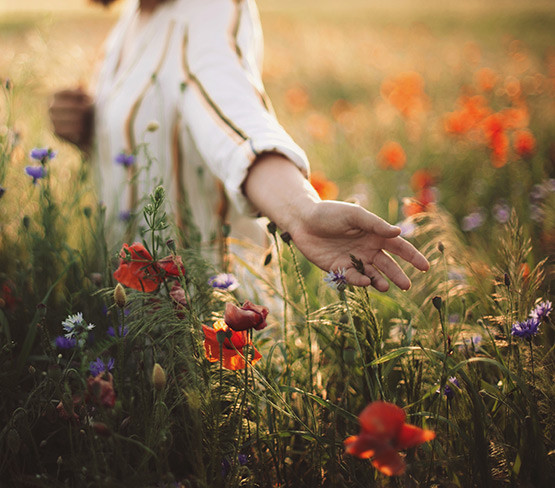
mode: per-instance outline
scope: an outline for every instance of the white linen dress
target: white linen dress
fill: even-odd
[[[198,236],[204,248],[217,247],[223,221],[229,223],[232,237],[259,240],[262,232],[241,189],[249,167],[258,155],[266,151],[276,151],[286,156],[306,174],[309,170],[306,156],[277,121],[265,94],[261,79],[262,41],[258,12],[253,0],[169,0],[160,5],[140,30],[136,41],[123,53],[126,33],[138,18],[138,0],[130,0],[107,41],[105,58],[98,76],[95,103],[95,154],[100,198],[106,207],[110,241],[117,247],[123,239],[132,240],[134,236],[125,235],[123,222],[129,212],[139,214],[144,197],[160,183],[165,187],[171,214],[186,236]],[[137,161],[128,168],[114,160],[120,152],[134,153]],[[146,129],[153,120],[160,126],[152,132]]]

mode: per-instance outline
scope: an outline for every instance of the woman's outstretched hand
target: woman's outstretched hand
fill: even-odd
[[[322,201],[297,168],[289,160],[279,155],[270,153],[261,156],[251,168],[244,185],[245,193],[253,205],[265,215],[275,222],[280,229],[289,233],[294,243],[306,258],[323,270],[343,273],[348,283],[358,286],[372,286],[381,291],[385,291],[390,287],[387,278],[404,291],[410,287],[410,280],[390,254],[396,255],[421,271],[428,270],[429,264],[425,257],[411,244],[399,235],[401,230],[357,205],[336,201]]]

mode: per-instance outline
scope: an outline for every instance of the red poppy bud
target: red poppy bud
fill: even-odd
[[[254,328],[256,330],[261,330],[265,328],[267,324],[265,320],[268,314],[268,310],[266,307],[253,304],[246,300],[242,307],[240,308],[229,302],[226,305],[224,320],[227,325],[232,329],[236,331],[242,331]]]

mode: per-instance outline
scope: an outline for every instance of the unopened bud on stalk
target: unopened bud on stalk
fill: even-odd
[[[114,300],[116,304],[119,308],[124,308],[127,302],[127,298],[125,290],[121,283],[118,283],[115,288],[114,291]]]
[[[275,223],[271,221],[267,224],[267,226],[268,232],[273,235],[275,235],[276,231],[277,231],[277,227]]]
[[[149,132],[155,132],[160,126],[159,122],[155,120],[151,120],[145,129]]]
[[[166,379],[166,374],[164,370],[159,363],[155,363],[153,368],[152,375],[152,382],[154,387],[157,391],[161,391],[165,388],[167,380]]]
[[[440,253],[441,252],[443,254],[445,249],[444,244],[440,241],[439,240],[437,247]]]
[[[101,422],[93,422],[92,425],[93,430],[99,435],[105,437],[110,437],[112,433],[108,426],[105,423]]]
[[[432,302],[435,308],[440,312],[441,312],[442,302],[442,298],[439,296],[435,296],[432,298]]]
[[[175,252],[176,250],[176,245],[174,239],[171,239],[171,238],[167,240],[166,243],[167,246],[171,252]]]
[[[287,244],[289,244],[291,240],[291,235],[287,232],[283,232],[280,236],[283,241]]]

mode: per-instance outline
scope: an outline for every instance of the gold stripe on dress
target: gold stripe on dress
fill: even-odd
[[[134,123],[140,106],[146,95],[149,89],[155,82],[168,52],[170,41],[175,25],[175,21],[171,21],[167,33],[163,50],[159,60],[153,73],[136,100],[132,106],[125,123],[125,131],[127,142],[127,149],[130,154],[136,149],[136,142],[133,130]],[[138,202],[137,176],[138,172],[136,165],[133,165],[128,168],[128,175],[131,186],[129,197],[129,204],[128,209],[132,211],[136,209]]]

